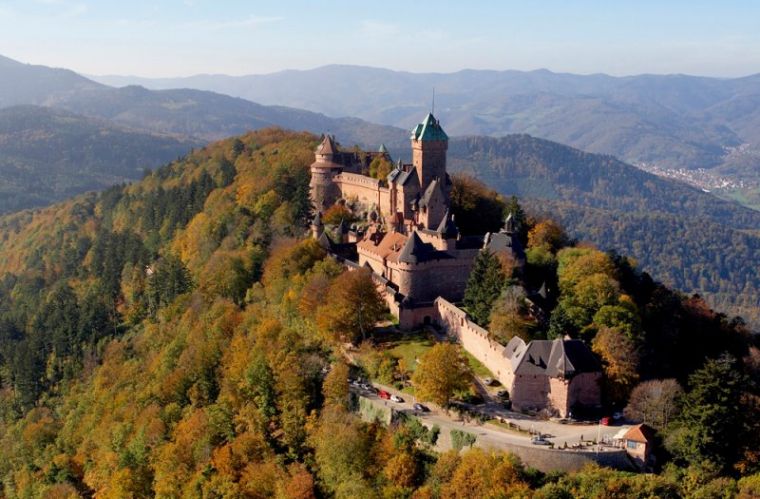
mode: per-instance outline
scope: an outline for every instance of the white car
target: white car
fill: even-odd
[[[404,399],[396,395],[391,395],[390,400],[397,403],[401,403],[404,402]]]

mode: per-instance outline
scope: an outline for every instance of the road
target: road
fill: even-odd
[[[531,435],[508,429],[489,423],[481,424],[474,422],[468,423],[457,419],[434,404],[425,403],[431,412],[420,412],[413,409],[415,400],[412,396],[385,385],[374,383],[374,387],[402,397],[405,401],[401,403],[380,399],[375,393],[351,386],[352,390],[379,404],[415,415],[429,426],[436,424],[442,429],[441,435],[449,435],[450,430],[456,429],[476,434],[481,445],[497,447],[504,443],[512,445],[535,447],[531,442]],[[583,424],[564,424],[532,418],[526,415],[492,407],[489,403],[488,413],[517,425],[525,431],[539,432],[548,440],[554,443],[556,448],[562,447],[566,442],[569,447],[578,444],[581,440],[588,441],[611,437],[620,430],[621,426],[606,426]]]

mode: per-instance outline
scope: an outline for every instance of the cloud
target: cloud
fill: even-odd
[[[256,16],[252,15],[243,19],[213,21],[215,20],[206,20],[187,23],[182,27],[190,29],[198,29],[212,31],[230,30],[244,28],[250,28],[282,21],[285,18],[277,16]]]

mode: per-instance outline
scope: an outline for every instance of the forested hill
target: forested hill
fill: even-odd
[[[101,190],[115,184],[141,178],[144,171],[182,156],[200,142],[179,139],[171,136],[133,130],[99,119],[88,118],[62,110],[35,106],[16,106],[0,110],[0,213],[45,205],[91,190]]]
[[[437,455],[425,446],[427,433],[410,423],[390,428],[361,422],[348,408],[348,368],[339,354],[344,338],[335,330],[339,326],[355,334],[354,317],[364,317],[364,302],[356,302],[356,289],[383,304],[368,274],[347,271],[307,236],[309,169],[317,136],[269,129],[214,143],[155,170],[138,183],[84,195],[49,207],[0,217],[0,478],[4,497],[410,497],[418,487],[423,497],[461,497],[472,492],[472,476],[477,477],[477,497],[509,491],[522,496],[545,486],[546,497],[598,497],[602,490],[622,489],[635,496],[676,497],[683,473],[700,478],[703,470],[675,471],[668,477],[638,476],[598,468],[562,477],[526,470],[514,457],[477,451]],[[580,283],[601,281],[614,287],[609,295],[591,290],[592,300],[616,300],[593,316],[599,324],[626,322],[639,339],[639,324],[646,329],[647,372],[688,381],[693,372],[714,378],[734,366],[734,378],[753,369],[749,337],[741,327],[706,308],[699,299],[681,297],[632,268],[626,260],[590,250],[569,248],[561,258],[580,280],[563,302],[575,321],[589,310],[571,300],[589,297]],[[725,453],[722,449],[752,432],[752,413],[738,434],[734,414],[745,406],[736,405],[717,422],[723,432],[729,423],[732,441],[685,456],[686,463],[715,454],[719,467],[692,489],[731,471],[734,462],[743,465],[741,476],[756,472],[751,439]],[[550,234],[528,236],[532,270],[556,275]],[[635,367],[620,371],[629,384],[637,381]],[[737,381],[731,401],[749,389]],[[719,357],[701,371],[694,371],[708,359]],[[733,352],[733,365],[722,353]],[[496,198],[489,190],[481,200]]]
[[[715,306],[730,314],[743,315],[756,328],[760,327],[760,270],[757,264],[760,260],[760,213],[714,197],[697,189],[649,174],[609,156],[586,153],[566,146],[524,135],[513,135],[500,138],[475,137],[451,140],[449,158],[452,170],[473,174],[503,194],[517,194],[534,213],[559,219],[574,237],[592,242],[602,248],[614,249],[637,259],[641,267],[664,282],[685,292],[703,294]]]
[[[366,312],[355,291],[382,305],[371,278],[363,271],[348,272],[307,236],[309,169],[317,136],[269,129],[214,143],[156,170],[137,183],[85,195],[49,207],[0,217],[0,479],[3,497],[267,497],[290,498],[341,497],[410,497],[419,488],[421,497],[463,497],[477,487],[475,497],[525,495],[544,487],[545,497],[598,497],[601,490],[615,490],[642,497],[678,497],[677,491],[697,489],[714,480],[737,487],[737,481],[717,476],[743,466],[737,477],[757,472],[756,457],[742,452],[753,447],[753,415],[738,404],[757,390],[739,378],[754,369],[750,336],[738,325],[710,311],[700,299],[681,297],[632,268],[626,260],[583,248],[568,248],[558,258],[551,233],[527,235],[532,270],[555,275],[558,262],[573,268],[562,276],[565,318],[587,325],[588,303],[615,301],[592,315],[596,325],[609,324],[601,334],[621,339],[627,353],[626,331],[645,341],[648,362],[641,372],[688,380],[724,376],[738,381],[729,387],[732,406],[695,430],[718,428],[729,440],[688,453],[692,420],[684,418],[683,457],[670,476],[638,476],[595,468],[567,476],[545,475],[526,469],[513,457],[477,451],[439,455],[430,451],[427,432],[409,422],[393,427],[363,423],[349,408],[348,368],[340,354],[345,332],[356,334]],[[705,455],[716,460],[707,479],[701,467],[684,469]],[[714,400],[687,386],[701,404],[689,416]],[[639,374],[621,366],[628,387]],[[613,367],[635,361],[626,356],[609,361]],[[750,422],[737,433],[737,417]],[[602,350],[614,356],[620,349],[613,345]],[[479,201],[499,198],[489,190]]]

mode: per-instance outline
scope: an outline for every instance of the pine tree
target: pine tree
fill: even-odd
[[[506,277],[498,258],[491,252],[487,250],[479,253],[474,262],[465,293],[464,303],[474,321],[481,326],[487,326],[494,302],[500,295],[506,283]]]

